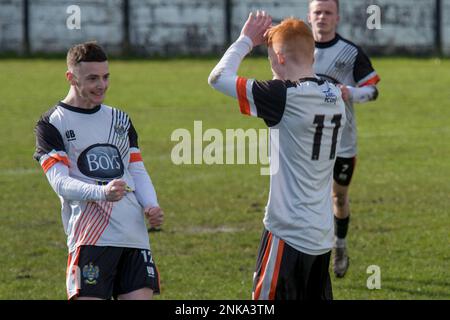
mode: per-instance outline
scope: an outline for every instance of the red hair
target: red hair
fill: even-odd
[[[269,47],[273,47],[274,45],[281,45],[283,52],[296,62],[305,61],[313,63],[315,44],[312,32],[309,26],[304,21],[294,18],[287,18],[278,25],[269,30],[267,38],[267,43]]]

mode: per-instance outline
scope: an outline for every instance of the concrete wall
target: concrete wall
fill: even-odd
[[[131,11],[130,18],[131,23],[130,34],[130,40],[138,52],[163,55],[184,54],[206,54],[219,51],[223,47],[225,40],[225,25],[224,0],[130,0]]]
[[[129,16],[130,24],[129,38],[133,50],[139,53],[149,55],[205,54],[221,52],[226,47],[226,35],[225,0],[129,0],[130,12]],[[388,54],[402,52],[417,54],[433,52],[435,28],[434,5],[436,0],[341,0],[341,21],[339,32],[370,51]],[[110,52],[121,53],[124,36],[123,0],[29,0],[29,32],[31,52],[64,52],[73,44],[88,40],[96,39]],[[308,0],[233,0],[231,28],[232,39],[236,38],[250,10],[264,9],[271,13],[276,21],[288,16],[307,18]],[[0,52],[12,51],[21,52],[23,47],[23,19],[22,0],[0,0]],[[442,28],[444,52],[450,55],[450,0],[442,0],[443,11]],[[374,4],[380,6],[382,28],[378,30],[369,30],[365,24],[369,15],[366,11],[368,6]],[[68,30],[66,22],[70,15],[66,10],[71,5],[78,5],[81,10],[81,29]]]
[[[443,6],[443,14],[442,12],[443,20],[443,24],[442,28],[443,36],[443,49],[444,53],[448,56],[450,56],[450,0],[445,0]]]
[[[30,48],[32,52],[51,52],[66,51],[72,44],[88,40],[96,39],[105,44],[106,49],[117,50],[120,48],[123,36],[121,2],[121,0],[116,0],[100,1],[96,0],[74,1],[48,0],[38,0],[36,1],[30,1]],[[80,5],[81,13],[81,29],[67,29],[66,21],[70,15],[66,11],[68,6],[75,4]]]
[[[22,15],[22,10],[21,1],[17,0],[0,0],[0,51],[11,51],[20,52],[22,45],[22,36],[23,30],[21,22],[23,18]]]
[[[405,51],[421,53],[425,53],[433,49],[434,44],[435,22],[435,10],[434,1],[426,0],[382,0],[372,1],[368,0],[356,1],[347,0],[342,2],[342,22],[340,31],[355,42],[366,47],[372,47],[372,51],[375,49],[379,49],[387,54],[397,51]],[[367,28],[366,23],[368,15],[366,11],[371,4],[376,4],[381,8],[382,18],[382,29],[378,29],[371,30]]]

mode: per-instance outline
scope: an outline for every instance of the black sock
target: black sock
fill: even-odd
[[[348,218],[340,219],[334,216],[335,226],[335,235],[340,239],[345,239],[347,234],[350,216],[346,217]]]

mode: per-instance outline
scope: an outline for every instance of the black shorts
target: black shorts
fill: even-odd
[[[329,267],[331,251],[321,255],[315,256],[306,254],[293,248],[267,230],[264,230],[261,240],[258,256],[255,275],[253,281],[253,289],[252,298],[255,300],[333,300],[331,281],[329,274]]]
[[[356,164],[356,157],[351,158],[347,158],[337,157],[335,162],[334,169],[333,177],[335,182],[340,185],[342,186],[346,186],[350,185],[350,184]]]
[[[117,298],[118,295],[128,293],[143,288],[151,288],[156,295],[160,291],[159,278],[159,274],[150,251],[146,249],[141,249],[103,246],[80,246],[73,253],[69,254],[67,272],[67,288],[68,300],[76,296],[95,297],[105,299]]]

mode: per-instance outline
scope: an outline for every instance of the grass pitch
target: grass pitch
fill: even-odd
[[[450,60],[389,58],[374,59],[374,65],[381,76],[380,97],[376,102],[356,106],[359,132],[359,158],[351,190],[351,221],[348,241],[351,260],[350,270],[344,279],[332,279],[335,299],[446,299],[450,298],[449,265],[450,195]],[[192,132],[194,120],[202,120],[204,130],[208,128],[265,128],[262,120],[241,116],[236,102],[210,89],[207,84],[207,76],[217,60],[182,59],[162,61],[110,61],[111,83],[106,103],[123,109],[129,113],[138,132],[141,150],[157,191],[160,203],[166,213],[166,222],[161,232],[151,233],[151,244],[161,275],[162,294],[157,299],[247,299],[251,297],[252,278],[262,226],[263,213],[268,193],[268,178],[259,174],[260,165],[208,165],[174,166],[169,154],[176,143],[170,140],[171,133],[178,128],[186,128]],[[63,60],[8,60],[0,60],[0,113],[2,121],[0,128],[0,299],[65,299],[65,273],[67,252],[60,214],[60,204],[38,164],[32,158],[34,147],[33,127],[40,115],[65,96],[68,87],[64,77],[65,65]],[[253,58],[245,61],[240,70],[241,75],[267,79],[271,76],[266,58]],[[381,290],[369,290],[365,284],[369,276],[366,271],[371,264],[381,268]]]

